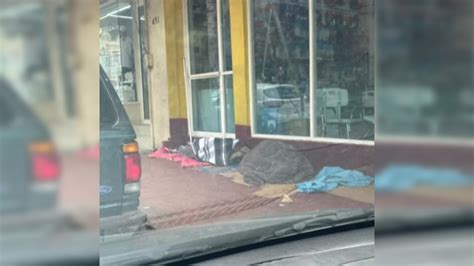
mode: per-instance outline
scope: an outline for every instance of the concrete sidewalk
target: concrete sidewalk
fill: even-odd
[[[149,158],[143,155],[142,160],[141,199],[141,208],[148,216],[151,224],[161,228],[166,227],[172,227],[200,223],[208,223],[232,219],[244,219],[304,212],[315,211],[326,209],[351,208],[372,208],[373,204],[343,197],[339,195],[334,195],[327,193],[295,193],[290,195],[291,202],[282,202],[282,197],[269,198],[253,195],[262,187],[251,187],[235,183],[230,179],[220,175],[205,173],[197,169],[183,169],[175,162],[154,158]],[[373,198],[372,194],[367,198]]]

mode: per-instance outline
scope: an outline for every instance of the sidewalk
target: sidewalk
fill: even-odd
[[[253,194],[263,188],[259,187],[250,187],[232,182],[229,178],[216,174],[205,173],[197,169],[184,169],[174,162],[156,158],[149,158],[143,155],[142,160],[141,199],[140,207],[148,216],[151,224],[161,228],[200,223],[208,223],[233,219],[244,219],[313,211],[327,209],[350,208],[372,208],[372,204],[365,202],[327,193],[296,193],[289,195],[290,202],[282,202],[282,197],[264,197]],[[368,189],[366,193],[374,193]],[[373,194],[365,198],[373,198]]]
[[[61,173],[58,200],[58,209],[64,211],[73,217],[76,221],[82,225],[93,229],[99,227],[99,171],[100,167],[98,159],[92,159],[82,158],[76,153],[61,153]]]

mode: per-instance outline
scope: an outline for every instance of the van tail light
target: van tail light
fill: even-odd
[[[137,182],[140,180],[141,174],[141,167],[140,156],[137,152],[132,154],[125,154],[124,157],[125,163],[126,181],[127,183],[132,182]]]
[[[137,182],[140,180],[141,174],[141,162],[139,153],[138,144],[135,142],[131,142],[133,143],[128,143],[123,145],[124,158],[125,170],[125,175],[126,183]]]
[[[55,181],[59,178],[60,168],[59,163],[59,159],[56,152],[55,147],[53,143],[49,141],[42,141],[38,142],[34,142],[29,145],[29,152],[31,161],[32,175],[34,180],[42,182],[45,181]]]

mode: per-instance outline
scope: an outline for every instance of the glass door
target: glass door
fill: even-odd
[[[190,128],[191,135],[198,137],[213,136],[224,137],[234,137],[235,130],[234,117],[232,79],[232,65],[229,8],[228,0],[186,0],[187,44],[187,66],[186,75],[188,87],[188,93]]]
[[[111,81],[121,100],[125,104],[134,103],[138,102],[137,91],[140,85],[136,78],[135,57],[134,53],[135,49],[135,26],[133,22],[133,16],[132,2],[128,0],[112,0],[103,3],[101,7],[100,22],[100,62],[102,66],[107,73]]]

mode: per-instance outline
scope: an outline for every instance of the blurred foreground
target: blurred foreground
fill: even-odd
[[[67,265],[74,262],[79,264],[98,263],[98,183],[99,173],[98,144],[98,58],[98,22],[98,1],[17,1],[1,0],[0,21],[0,41],[2,45],[0,52],[1,69],[0,76],[0,104],[1,108],[0,135],[1,152],[0,161],[1,170],[0,181],[0,264],[46,264],[57,263]]]
[[[377,128],[376,147],[378,172],[376,178],[376,262],[382,264],[404,265],[411,264],[471,265],[474,261],[472,251],[474,247],[473,221],[474,185],[474,90],[473,80],[474,66],[473,2],[469,0],[453,1],[417,1],[378,1],[377,16],[377,85],[376,99]]]
[[[0,174],[0,264],[19,263],[97,263],[99,254],[98,231],[99,181],[99,103],[98,94],[99,0],[27,1],[1,0],[0,21],[1,62],[0,81],[0,141],[1,147]],[[376,262],[382,264],[429,264],[464,265],[473,263],[473,250],[474,156],[474,30],[473,1],[430,0],[420,1],[384,0],[377,2],[377,82],[376,103],[377,124],[376,145],[378,174],[376,178]],[[439,254],[457,254],[450,257]]]

